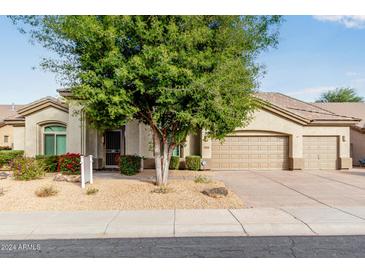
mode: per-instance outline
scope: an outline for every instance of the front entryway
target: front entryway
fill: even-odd
[[[288,156],[289,152],[288,145],[288,136],[230,136],[225,138],[224,144],[219,141],[213,140],[212,143],[212,168],[215,169],[288,169]]]
[[[119,155],[124,153],[123,148],[123,130],[109,130],[105,132],[105,148],[106,156],[105,154],[106,163],[106,167],[108,168],[112,168],[117,167],[117,163]]]

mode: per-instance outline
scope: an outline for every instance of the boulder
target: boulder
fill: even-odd
[[[67,180],[65,181],[70,182],[80,182],[81,180],[81,175],[67,175]]]
[[[56,174],[53,179],[55,181],[66,181],[67,180],[66,175],[60,174]]]
[[[6,172],[0,172],[0,180],[3,179],[5,179],[10,176],[10,174]]]
[[[217,188],[213,188],[202,191],[202,193],[210,197],[216,198],[220,198],[224,197],[228,195],[228,190],[224,187],[219,187]]]
[[[55,175],[55,176],[53,180],[55,181],[59,181],[74,182],[80,182],[81,180],[81,176],[79,175],[68,175],[59,174]]]

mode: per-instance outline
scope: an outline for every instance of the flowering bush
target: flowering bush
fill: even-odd
[[[13,172],[13,177],[17,180],[31,180],[41,178],[44,174],[44,167],[43,162],[39,161],[38,161],[34,158],[20,157],[16,157],[18,158],[13,159],[11,163],[11,169]]]
[[[69,153],[59,156],[58,168],[58,172],[60,172],[64,174],[80,174],[81,171],[80,166],[80,154],[76,153]]]

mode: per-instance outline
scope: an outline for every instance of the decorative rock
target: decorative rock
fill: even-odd
[[[56,181],[66,181],[67,179],[65,175],[60,174],[56,174],[53,180]]]
[[[220,198],[224,197],[228,195],[228,190],[224,187],[219,187],[217,188],[213,188],[202,191],[202,193],[210,197],[216,198]]]
[[[81,176],[79,175],[68,175],[66,181],[69,182],[80,182],[81,180]]]
[[[10,174],[6,172],[1,172],[0,175],[0,180],[5,179],[10,176]]]
[[[59,174],[55,175],[55,176],[53,180],[55,181],[59,181],[74,182],[80,182],[81,180],[81,176],[79,175],[68,175]]]

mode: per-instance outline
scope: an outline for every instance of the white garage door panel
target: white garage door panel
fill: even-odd
[[[215,169],[288,169],[288,137],[284,136],[232,136],[225,138],[225,142],[222,144],[217,140],[212,141],[212,168]]]
[[[333,136],[304,136],[303,139],[303,147],[304,169],[336,169],[337,167],[338,152],[337,137]]]

